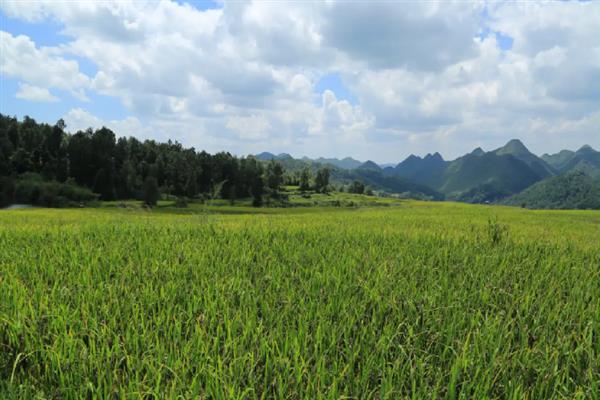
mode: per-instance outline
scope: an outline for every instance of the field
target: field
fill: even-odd
[[[218,206],[177,209],[162,206],[152,212],[109,205],[101,209],[0,211],[0,398],[135,398],[156,399],[353,398],[542,399],[559,398],[600,399],[600,212],[537,212],[512,208],[388,200],[378,207],[310,207],[253,209],[240,206]]]

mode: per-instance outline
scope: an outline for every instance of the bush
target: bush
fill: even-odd
[[[174,206],[180,208],[187,208],[188,206],[188,198],[184,196],[180,196],[182,197],[177,197],[175,202]]]
[[[67,207],[78,206],[82,203],[86,203],[97,200],[98,195],[93,193],[88,189],[76,185],[70,181],[63,183],[55,181],[44,181],[38,174],[24,174],[18,178],[14,185],[14,189],[12,197],[12,202],[52,207]]]

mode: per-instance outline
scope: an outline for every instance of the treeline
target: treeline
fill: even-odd
[[[153,140],[140,141],[135,138],[118,137],[109,129],[105,128],[67,133],[65,124],[61,119],[53,126],[25,117],[22,121],[0,114],[0,203],[22,202],[52,206],[68,205],[74,202],[83,202],[97,198],[101,200],[140,199],[151,205],[155,205],[161,194],[192,199],[224,198],[233,202],[237,199],[252,198],[253,205],[260,206],[264,201],[281,200],[280,186],[298,179],[296,174],[287,174],[281,164],[273,161],[266,163],[251,157],[236,157],[226,152],[222,152],[212,155],[204,151],[197,152],[194,148],[186,148],[176,142],[159,143]],[[318,190],[326,190],[329,176],[323,169],[315,181]]]

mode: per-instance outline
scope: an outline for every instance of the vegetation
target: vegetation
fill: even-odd
[[[535,209],[600,209],[600,183],[594,180],[581,171],[574,171],[566,174],[550,178],[540,182],[527,189],[521,193],[510,198],[505,203]]]
[[[23,121],[0,115],[0,207],[25,199],[33,204],[60,207],[92,202],[96,197],[103,201],[137,199],[153,206],[161,197],[208,201],[225,198],[230,204],[251,199],[254,207],[281,205],[289,200],[281,191],[282,186],[298,186],[304,192],[326,193],[347,187],[353,193],[374,192],[381,196],[392,196],[425,200],[451,200],[472,203],[515,203],[505,200],[549,177],[580,171],[600,182],[600,153],[586,145],[576,152],[565,151],[553,156],[545,155],[541,158],[534,155],[518,140],[512,140],[501,148],[488,152],[478,149],[453,161],[445,161],[438,152],[421,158],[412,155],[395,167],[382,168],[372,161],[361,163],[352,159],[295,159],[289,154],[260,153],[256,156],[238,157],[223,152],[212,155],[171,142],[159,143],[149,140],[141,142],[134,138],[118,138],[107,128],[67,134],[62,120],[53,126],[37,123],[26,116]],[[566,201],[547,201],[540,207],[570,208],[574,203]],[[31,188],[31,174],[36,175],[35,188]],[[25,185],[31,190],[20,190]]]
[[[38,210],[0,211],[0,398],[361,398],[596,398],[600,390],[600,255],[599,212],[561,212],[378,199],[396,207],[380,208],[271,208],[231,207],[224,198],[218,206],[191,204],[186,209],[170,208],[163,200],[152,210],[110,207],[66,210]],[[349,199],[362,197],[343,193]]]
[[[555,168],[559,173],[563,173],[571,171],[581,171],[600,182],[600,152],[593,149],[588,145],[581,147],[577,152],[567,151],[562,151],[554,155],[545,155],[541,157]]]
[[[15,181],[5,178],[0,178],[0,206],[7,205],[13,202],[23,204],[34,204],[46,207],[74,207],[95,202],[99,196],[93,193],[89,189],[78,186],[71,180],[62,183],[52,180],[44,180],[39,174],[31,173],[21,174]]]
[[[222,198],[233,202],[238,199],[253,198],[253,204],[259,206],[263,204],[263,196],[267,195],[273,199],[280,200],[279,187],[284,183],[285,171],[282,163],[273,161],[265,163],[253,157],[237,158],[228,153],[218,153],[214,155],[185,148],[179,143],[160,143],[150,140],[141,142],[134,138],[116,138],[116,134],[106,128],[95,130],[80,131],[72,135],[66,133],[64,122],[59,120],[56,125],[39,124],[27,116],[21,121],[0,114],[0,206],[18,202],[57,207],[77,204],[97,199],[108,201],[119,199],[141,199],[151,206],[155,204],[161,195],[202,199]],[[315,183],[318,190],[326,190],[329,174],[327,168],[321,168]]]

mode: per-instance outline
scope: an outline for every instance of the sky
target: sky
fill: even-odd
[[[521,139],[534,153],[542,154],[589,145],[600,150],[600,2],[412,1],[190,1],[56,1],[0,0],[0,113],[19,117],[27,116],[52,124],[62,117],[71,131],[107,126],[119,136],[134,136],[141,139],[172,140],[210,152],[227,151],[241,156],[266,151],[313,157],[351,157],[379,162],[398,162],[410,154],[440,153],[449,160],[479,147],[491,151],[513,138]]]

